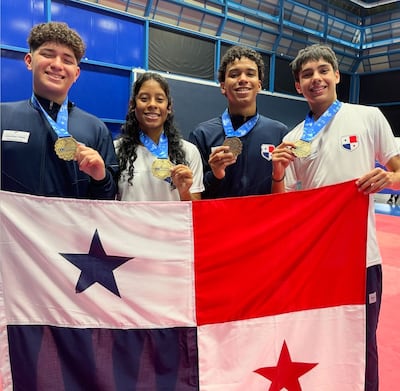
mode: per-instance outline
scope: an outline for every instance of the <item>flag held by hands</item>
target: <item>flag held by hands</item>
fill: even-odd
[[[4,390],[76,390],[111,391],[115,390],[222,391],[265,390],[311,391],[364,390],[365,342],[365,262],[368,198],[358,192],[353,182],[314,190],[275,195],[189,202],[116,202],[49,198],[0,192],[1,229],[0,310],[0,373]]]

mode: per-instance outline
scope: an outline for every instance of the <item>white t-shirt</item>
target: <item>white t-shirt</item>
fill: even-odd
[[[118,185],[118,199],[122,201],[179,201],[180,199],[178,190],[172,188],[170,184],[166,181],[153,176],[151,170],[152,164],[156,157],[144,146],[138,144],[137,151],[137,157],[134,163],[134,175],[131,186],[128,182],[128,174],[126,170],[122,173]],[[203,171],[201,157],[199,152],[196,146],[186,140],[182,140],[183,148],[185,152],[188,165],[193,173],[193,183],[190,189],[191,193],[200,193],[204,191],[203,178]],[[118,150],[119,140],[114,141],[115,149]]]
[[[289,165],[286,171],[285,187],[287,191],[316,188],[357,179],[374,169],[376,160],[385,166],[388,160],[399,153],[393,133],[387,120],[378,108],[344,103],[340,109],[333,118],[319,133],[311,142],[311,155],[305,158],[296,158],[293,163]],[[371,194],[369,211],[368,232],[367,267],[382,263],[376,236],[373,196]],[[288,141],[295,141],[300,139],[303,133],[304,121],[294,128],[283,140]]]

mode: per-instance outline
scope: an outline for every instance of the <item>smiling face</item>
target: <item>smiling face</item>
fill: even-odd
[[[303,64],[299,73],[299,81],[295,83],[296,90],[306,98],[312,111],[316,117],[321,116],[332,103],[337,99],[336,86],[340,80],[339,70],[335,71],[330,63],[321,58],[317,61],[313,60]]]
[[[28,69],[32,71],[33,77],[33,89],[35,93],[42,97],[58,103],[62,104],[68,94],[69,89],[79,76],[80,70],[73,51],[69,47],[53,42],[46,42],[33,52],[25,55],[25,63]]]
[[[221,92],[228,98],[229,110],[230,114],[253,115],[256,111],[256,97],[261,88],[261,81],[259,77],[257,64],[253,61],[246,57],[241,57],[228,65],[226,69],[225,80],[220,83],[221,87]]]
[[[158,139],[163,130],[164,124],[171,110],[167,95],[159,82],[153,79],[149,79],[144,81],[139,90],[135,98],[135,115],[141,130],[149,136],[158,141]]]

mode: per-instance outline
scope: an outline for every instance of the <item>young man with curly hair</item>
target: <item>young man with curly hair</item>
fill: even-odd
[[[33,92],[29,100],[1,104],[1,190],[45,196],[98,199],[114,199],[116,194],[115,178],[118,168],[111,135],[104,123],[94,116],[76,107],[68,98],[69,91],[80,75],[79,63],[85,52],[85,46],[79,34],[65,23],[57,22],[37,24],[32,29],[28,38],[29,51],[24,58],[27,69],[32,72]]]

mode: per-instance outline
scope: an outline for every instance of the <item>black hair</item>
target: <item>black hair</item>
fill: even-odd
[[[323,59],[332,65],[334,71],[336,72],[339,68],[337,59],[335,54],[333,50],[329,46],[321,44],[314,44],[300,50],[299,51],[296,57],[290,64],[293,76],[296,82],[299,82],[299,74],[303,65],[310,61],[317,61]]]
[[[65,23],[61,22],[49,22],[35,25],[32,29],[30,33],[27,41],[31,52],[35,51],[42,45],[47,42],[55,42],[67,46],[72,50],[77,61],[79,63],[85,52],[85,45],[79,34]]]
[[[228,50],[223,57],[221,61],[218,71],[218,80],[220,83],[225,81],[226,71],[227,66],[232,63],[237,59],[239,60],[244,57],[247,58],[256,63],[258,70],[258,77],[262,83],[264,79],[264,62],[260,54],[254,50],[250,48],[238,46],[231,46]]]

